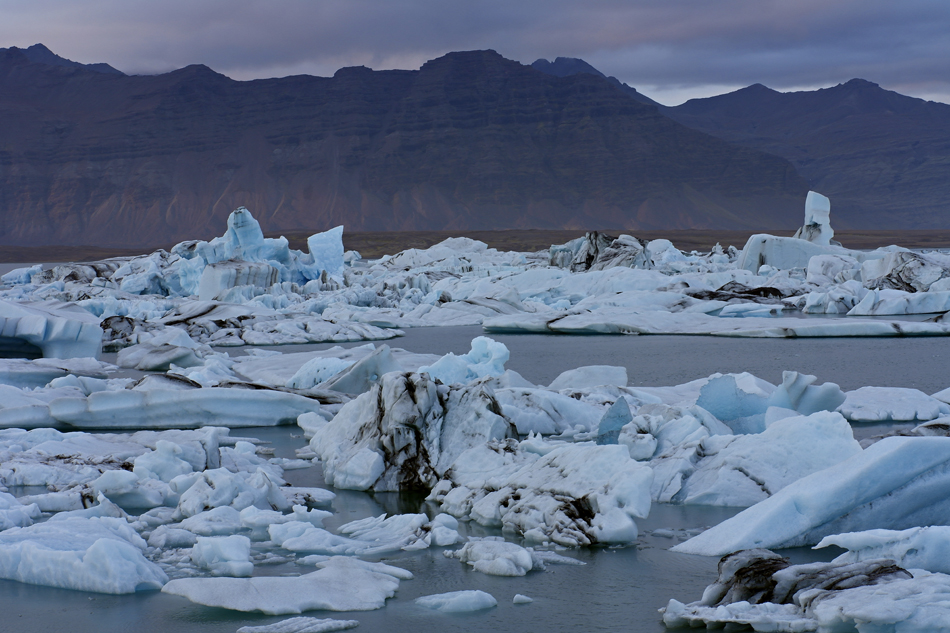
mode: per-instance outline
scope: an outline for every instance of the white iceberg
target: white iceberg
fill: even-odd
[[[23,528],[13,528],[0,532],[0,577],[26,583],[101,593],[118,594],[161,588],[167,580],[165,573],[143,555],[146,544],[125,519],[106,517],[81,518],[76,517],[57,521],[50,521]]]
[[[415,603],[423,607],[446,613],[463,613],[483,610],[497,606],[497,602],[493,596],[480,590],[465,590],[424,596],[416,599]]]
[[[775,494],[714,527],[674,547],[672,551],[710,556],[722,555],[742,549],[792,547],[815,544],[828,535],[873,529],[898,529],[947,523],[950,516],[948,464],[950,457],[950,437],[887,437],[844,461],[791,483]]]
[[[402,569],[380,563],[370,563],[347,557],[333,557],[317,564],[318,570],[309,574],[295,577],[211,578],[189,578],[172,580],[163,587],[162,592],[182,596],[198,604],[246,612],[257,611],[272,615],[296,614],[311,610],[356,611],[374,610],[383,607],[386,599],[394,595],[401,579],[410,579],[412,575]]]

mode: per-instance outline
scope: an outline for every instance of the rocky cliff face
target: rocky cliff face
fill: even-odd
[[[85,244],[146,246],[221,234],[229,212],[242,204],[252,210],[266,230],[323,229],[342,223],[350,230],[447,230],[517,228],[793,228],[799,225],[807,184],[785,159],[731,144],[675,123],[650,105],[637,102],[599,76],[586,74],[557,78],[503,58],[492,51],[453,53],[427,63],[418,71],[374,71],[364,68],[343,68],[332,78],[301,76],[239,83],[199,65],[159,76],[131,76],[31,61],[20,49],[0,51],[0,244]]]

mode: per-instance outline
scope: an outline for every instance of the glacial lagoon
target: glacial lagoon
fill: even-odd
[[[582,566],[556,565],[515,578],[488,576],[442,555],[443,547],[403,553],[379,559],[410,570],[416,578],[402,582],[396,594],[381,610],[362,612],[313,612],[305,615],[361,622],[356,631],[558,631],[665,631],[657,610],[673,598],[686,602],[696,600],[715,578],[717,559],[669,552],[668,548],[684,540],[687,533],[715,525],[739,512],[737,508],[653,504],[648,519],[637,521],[641,534],[635,546],[566,550],[561,553],[587,564]],[[911,338],[735,339],[689,336],[592,336],[501,334],[492,336],[512,350],[508,366],[531,381],[545,385],[565,369],[594,364],[626,366],[632,386],[661,386],[679,384],[718,372],[749,372],[771,382],[781,382],[782,370],[798,370],[838,384],[846,390],[868,385],[917,388],[929,394],[947,387],[945,370],[950,360],[950,338]],[[6,630],[26,633],[51,631],[232,633],[239,628],[276,622],[288,617],[240,613],[194,604],[183,598],[150,591],[127,595],[96,594],[0,581],[0,610]],[[395,493],[372,494],[340,490],[331,508],[335,515],[325,522],[331,530],[346,522],[378,514],[414,512],[427,507],[421,496]],[[481,327],[412,328],[389,345],[420,353],[466,352]],[[416,596],[478,588],[498,599],[498,607],[470,614],[449,615],[432,612],[413,603]],[[255,437],[270,443],[276,456],[291,458],[306,442],[297,426],[236,429],[231,435]],[[323,484],[319,465],[309,469],[286,471],[285,478],[294,485],[317,486]],[[782,551],[794,563],[832,559],[837,552],[802,548]],[[255,575],[296,575],[313,570],[292,563],[256,567]],[[460,533],[480,536],[500,533],[463,521]],[[333,344],[270,347],[283,352],[325,349]],[[533,597],[533,604],[511,604],[514,594]],[[869,435],[871,427],[856,427],[856,436]]]

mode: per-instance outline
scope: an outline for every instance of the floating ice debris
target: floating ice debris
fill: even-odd
[[[627,424],[632,421],[632,416],[630,412],[629,406],[624,398],[618,398],[599,421],[596,442],[598,445],[614,444],[618,443],[618,439],[622,429]]]
[[[942,631],[950,629],[950,605],[946,598],[950,593],[950,576],[919,571],[913,575],[890,560],[882,559],[856,563],[817,563],[789,566],[788,560],[767,550],[755,549],[732,553],[720,560],[718,581],[706,588],[701,601],[687,604],[672,599],[662,612],[664,623],[669,627],[705,625],[710,628],[745,626],[761,631],[819,631],[827,633],[846,630],[903,631]]]
[[[9,347],[27,352],[30,347],[41,352],[41,356],[59,358],[98,357],[102,348],[102,331],[97,318],[74,304],[55,301],[36,301],[17,303],[0,299],[0,346]]]
[[[894,559],[899,566],[909,569],[923,569],[931,572],[950,573],[950,526],[929,526],[912,528],[900,531],[880,529],[832,535],[823,538],[814,549],[818,549],[830,546],[836,546],[848,550],[833,560],[837,563],[853,563],[878,559]]]
[[[321,388],[345,393],[356,394],[365,393],[381,381],[383,374],[399,371],[403,368],[395,361],[388,345],[381,345],[370,354],[358,361],[348,368],[342,371],[320,384]]]
[[[401,514],[388,517],[384,515],[370,517],[343,525],[339,529],[339,535],[306,522],[294,521],[271,525],[268,529],[270,540],[287,550],[309,554],[366,556],[384,554],[405,550],[425,549],[431,545],[442,546],[452,545],[460,540],[457,530],[458,524],[453,517],[443,514],[430,521],[425,514]]]
[[[449,352],[433,365],[419,367],[419,373],[428,373],[433,379],[437,379],[446,384],[466,384],[474,380],[488,376],[501,376],[505,370],[504,365],[508,360],[510,355],[506,346],[487,337],[478,337],[472,340],[470,352],[459,356]]]
[[[911,292],[933,292],[950,290],[950,256],[945,253],[932,252],[924,254],[911,252],[904,249],[896,249],[883,253],[881,257],[867,260],[861,265],[861,278],[866,287],[874,289],[893,289]]]
[[[534,602],[533,598],[520,594],[516,594],[513,599],[513,604],[528,604]]]
[[[10,274],[0,296],[11,306],[43,305],[60,313],[65,302],[73,301],[102,321],[108,351],[146,342],[147,335],[169,328],[184,330],[196,343],[218,346],[265,345],[387,339],[401,333],[392,328],[482,324],[489,331],[589,333],[694,334],[757,337],[898,336],[950,335],[950,322],[938,318],[927,322],[816,318],[805,320],[778,316],[791,309],[813,314],[896,315],[948,311],[950,304],[950,256],[937,253],[914,253],[894,246],[864,253],[834,245],[826,199],[813,193],[807,198],[805,225],[797,238],[754,235],[740,254],[733,248],[685,254],[663,239],[646,243],[631,236],[609,237],[595,233],[537,254],[500,252],[470,238],[451,238],[426,250],[413,249],[356,266],[342,255],[341,227],[309,238],[309,254],[291,250],[284,239],[265,239],[256,220],[243,207],[230,215],[227,234],[208,242],[189,241],[146,256],[58,266],[49,271],[21,270]],[[448,357],[433,370],[444,382],[460,382],[498,372],[492,352],[483,360]],[[143,367],[182,366],[209,359],[199,351],[164,348],[147,352],[134,363]],[[311,377],[300,376],[295,385],[331,379],[330,369],[343,370],[342,364],[329,362]],[[302,363],[269,385],[283,387]],[[40,339],[26,344],[33,356],[40,353],[33,345],[48,338],[45,328]],[[64,355],[52,350],[50,338],[45,355]]]
[[[311,449],[322,458],[326,482],[339,488],[363,490],[399,490],[431,488],[464,450],[492,439],[513,435],[509,422],[499,415],[500,409],[490,390],[478,385],[452,388],[437,383],[424,374],[394,372],[382,376],[380,384],[344,406],[331,422],[317,430],[310,442]]]
[[[423,607],[446,613],[461,613],[479,611],[497,606],[497,602],[493,596],[481,590],[465,590],[424,596],[416,599],[415,603]]]
[[[476,570],[489,575],[506,576],[523,576],[534,568],[534,563],[530,551],[513,543],[491,540],[474,540],[465,544],[461,550],[443,552],[445,556],[459,559],[462,563],[467,563]]]
[[[944,415],[950,415],[950,405],[915,389],[906,388],[865,386],[847,393],[844,401],[839,410],[846,418],[853,422],[910,421],[929,421]]]
[[[502,414],[515,425],[519,434],[538,433],[548,435],[573,431],[579,426],[586,432],[595,428],[607,409],[599,403],[596,404],[582,401],[568,395],[548,390],[531,387],[496,388],[494,395],[501,408]]]
[[[103,593],[121,594],[144,590],[161,588],[167,580],[166,574],[142,555],[146,544],[125,519],[108,517],[85,517],[74,516],[21,528],[15,527],[0,532],[0,577],[25,583]]]
[[[29,388],[36,388],[45,386],[55,379],[68,376],[104,379],[108,377],[107,372],[115,367],[91,358],[58,359],[53,358],[42,358],[34,360],[14,359],[0,359],[0,384],[15,387],[20,389]]]
[[[214,576],[248,577],[252,575],[254,565],[250,560],[250,539],[242,535],[232,535],[217,537],[197,537],[191,552],[191,559],[198,567],[210,570]]]
[[[32,525],[35,519],[40,518],[41,510],[36,503],[23,504],[12,495],[5,492],[0,492],[0,531],[8,529],[12,527],[26,527]]]
[[[38,429],[30,431],[11,429],[0,431],[0,484],[8,486],[48,486],[61,487],[92,482],[107,471],[116,469],[135,470],[137,460],[142,458],[140,473],[147,478],[158,474],[158,479],[176,470],[186,470],[178,461],[184,461],[192,471],[218,467],[220,462],[219,445],[235,442],[228,435],[228,429],[208,428],[202,430],[168,431],[143,431],[132,434],[90,434],[82,432],[63,433],[53,429]],[[165,445],[159,450],[159,443],[165,441],[178,447],[180,453],[172,446]],[[150,471],[154,466],[159,472]]]
[[[819,412],[806,416],[793,415],[776,421],[760,433],[749,435],[714,435],[676,445],[649,461],[654,473],[653,496],[657,501],[720,506],[752,506],[804,477],[840,463],[860,453],[862,448],[853,436],[850,426],[840,414],[832,412]],[[624,443],[631,441],[622,436]]]
[[[545,563],[583,565],[582,562],[547,551],[536,551],[531,548],[525,548],[498,538],[471,538],[460,550],[443,552],[446,557],[455,558],[472,566],[475,570],[489,575],[508,576],[524,576],[529,570],[545,570]]]
[[[271,624],[258,626],[245,626],[238,629],[236,633],[327,633],[355,628],[360,622],[356,620],[340,620],[305,617],[294,617]]]
[[[270,390],[209,387],[189,390],[173,389],[138,390],[134,389],[103,390],[87,395],[64,395],[49,401],[47,412],[48,423],[35,422],[32,426],[51,425],[57,422],[77,428],[98,429],[157,429],[174,428],[183,429],[209,426],[242,427],[293,424],[301,414],[319,410],[320,404],[316,401],[296,394]],[[5,410],[0,409],[0,426],[13,426],[17,420],[5,421]]]
[[[714,527],[674,547],[673,551],[711,556],[721,555],[741,549],[761,547],[776,548],[812,545],[829,535],[873,529],[900,529],[945,523],[950,506],[950,478],[947,474],[947,463],[950,458],[950,437],[887,437],[846,460],[793,482],[775,494]]]
[[[653,475],[651,469],[633,460],[624,446],[598,446],[591,444],[564,445],[554,448],[542,456],[519,449],[517,443],[511,441],[493,443],[466,451],[455,461],[449,478],[439,483],[429,496],[429,500],[440,503],[443,510],[460,518],[467,517],[482,525],[500,527],[533,543],[555,543],[568,547],[587,546],[597,543],[626,543],[637,539],[637,527],[634,519],[647,517],[650,506],[650,486]]]
[[[317,564],[318,570],[309,574],[295,577],[209,578],[189,578],[172,580],[163,587],[162,592],[182,596],[195,603],[246,612],[258,611],[271,615],[295,614],[313,610],[348,611],[362,611],[382,608],[386,599],[393,596],[399,585],[399,580],[412,577],[404,570],[381,563],[370,563],[347,557],[333,557]]]
[[[568,370],[560,374],[547,388],[554,391],[565,389],[571,389],[578,390],[603,385],[626,386],[628,380],[626,368],[606,365],[594,365]]]

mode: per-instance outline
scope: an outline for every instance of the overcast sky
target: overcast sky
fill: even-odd
[[[344,66],[365,65],[375,69],[414,68],[449,51],[492,48],[508,58],[528,64],[538,58],[579,57],[668,106],[690,98],[719,94],[757,82],[782,91],[827,87],[858,76],[905,94],[950,103],[950,0],[587,0],[580,2],[553,0],[179,0],[0,0],[0,47],[45,44],[57,54],[83,63],[106,62],[127,73],[158,73],[199,62],[238,80],[306,73],[327,76]]]

